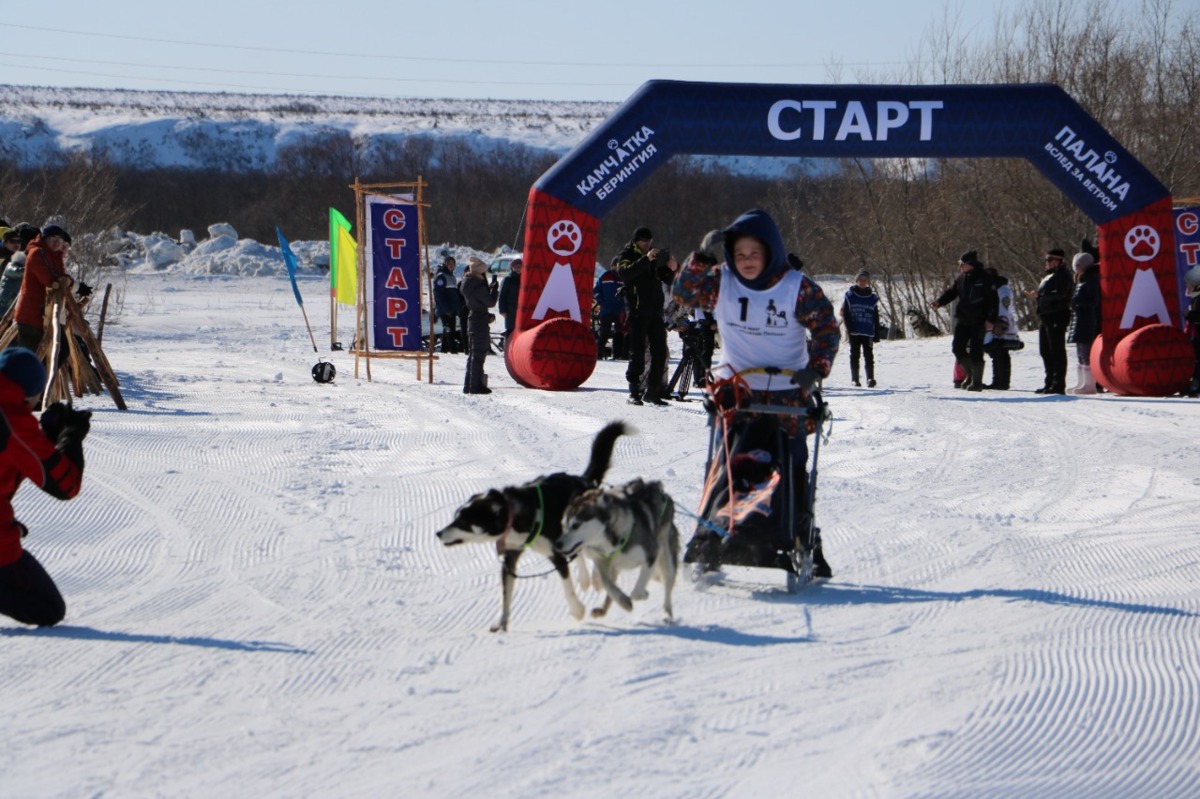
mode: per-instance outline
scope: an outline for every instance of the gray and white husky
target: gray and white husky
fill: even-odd
[[[556,544],[562,531],[561,523],[564,511],[570,500],[580,492],[597,486],[607,472],[618,436],[632,432],[632,428],[621,422],[612,422],[599,431],[593,443],[589,462],[582,476],[561,472],[542,476],[524,484],[486,491],[475,495],[457,510],[452,523],[436,533],[438,539],[447,547],[472,542],[494,545],[501,557],[502,609],[499,621],[491,628],[492,632],[508,630],[517,564],[526,549],[543,554],[551,560],[560,578],[572,617],[582,619],[585,610],[571,583],[568,559],[557,550]]]
[[[673,622],[672,593],[680,557],[679,533],[674,521],[675,504],[660,482],[637,479],[612,489],[594,488],[583,491],[572,499],[563,515],[563,532],[555,548],[567,558],[579,554],[593,562],[592,574],[606,594],[603,605],[592,610],[592,617],[604,617],[614,599],[626,611],[632,610],[632,601],[648,599],[647,585],[652,576],[664,584],[663,612],[666,621]],[[617,577],[622,571],[639,570],[633,590],[627,596],[617,584]]]

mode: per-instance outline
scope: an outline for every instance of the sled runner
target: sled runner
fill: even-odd
[[[788,591],[795,592],[814,579],[814,553],[820,538],[814,515],[821,427],[831,416],[821,394],[819,374],[812,370],[762,370],[805,391],[802,405],[750,403],[750,392],[741,376],[709,381],[707,405],[710,429],[705,486],[695,532],[685,551],[684,562],[692,564],[690,573],[694,581],[726,564],[786,570]],[[793,460],[793,442],[786,429],[797,424],[815,435],[810,470],[799,469]]]

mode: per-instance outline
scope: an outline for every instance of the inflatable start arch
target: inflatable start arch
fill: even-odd
[[[600,220],[674,154],[785,156],[811,158],[1018,157],[1027,159],[1097,224],[1102,265],[1103,331],[1091,359],[1099,381],[1122,394],[1165,395],[1185,387],[1192,370],[1190,346],[1180,329],[1174,260],[1172,205],[1169,191],[1060,88],[1048,84],[923,86],[735,84],[652,81],[645,84],[604,123],[535,183],[528,198],[524,262],[515,332],[505,353],[508,371],[522,386],[563,391],[580,386],[595,370],[596,350],[589,323]]]

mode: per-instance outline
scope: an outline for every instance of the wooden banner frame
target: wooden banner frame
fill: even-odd
[[[356,225],[360,240],[357,250],[357,264],[358,284],[354,349],[355,357],[355,378],[359,377],[360,359],[365,360],[366,380],[372,381],[371,362],[372,358],[416,361],[416,377],[418,382],[422,380],[422,363],[429,361],[428,381],[431,385],[434,380],[434,361],[438,360],[435,350],[433,333],[435,320],[431,309],[429,315],[428,351],[404,352],[372,349],[368,344],[369,334],[368,287],[366,277],[366,194],[412,194],[418,217],[418,251],[420,259],[420,273],[426,285],[427,294],[417,291],[422,323],[425,317],[424,297],[428,296],[432,304],[432,280],[424,211],[430,204],[425,200],[424,191],[428,185],[420,175],[415,182],[362,184],[357,176],[351,187],[355,193]]]

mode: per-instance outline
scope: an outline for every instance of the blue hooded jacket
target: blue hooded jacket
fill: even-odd
[[[772,284],[778,276],[793,268],[787,263],[787,250],[777,226],[768,213],[760,209],[753,209],[746,212],[725,229],[724,254],[729,273],[745,286],[753,290],[761,290]],[[762,273],[752,280],[746,280],[738,272],[735,265],[732,249],[737,239],[747,235],[753,236],[764,244],[767,250],[766,265]]]

